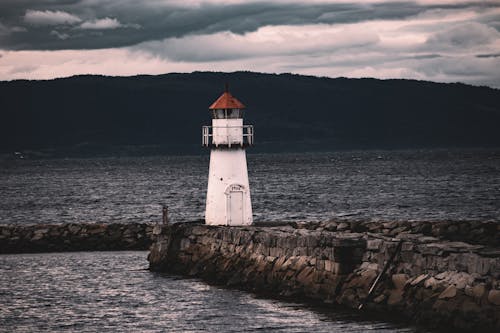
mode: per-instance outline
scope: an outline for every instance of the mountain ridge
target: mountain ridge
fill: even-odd
[[[113,147],[139,146],[155,146],[165,153],[201,151],[201,126],[211,124],[207,107],[223,93],[225,82],[229,83],[231,93],[246,105],[245,122],[255,126],[257,151],[286,151],[356,149],[428,148],[437,147],[500,147],[500,90],[484,86],[399,79],[382,80],[369,78],[356,79],[319,77],[294,74],[268,74],[242,71],[229,73],[211,72],[176,73],[122,77],[95,75],[83,75],[47,80],[0,81],[0,152],[29,150],[80,151],[113,151]]]

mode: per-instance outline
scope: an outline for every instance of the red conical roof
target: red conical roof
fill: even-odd
[[[245,107],[246,106],[237,99],[231,95],[227,89],[226,90],[209,108],[209,110],[218,109],[244,109]]]

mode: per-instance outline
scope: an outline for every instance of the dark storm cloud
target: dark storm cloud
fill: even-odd
[[[474,22],[468,22],[468,23],[453,27],[450,29],[436,33],[428,39],[427,43],[432,46],[434,45],[440,48],[447,47],[453,47],[468,48],[490,43],[500,37],[500,33],[496,29]]]
[[[478,58],[500,58],[500,53],[498,54],[479,54],[475,56]]]
[[[190,35],[205,34],[228,31],[238,34],[254,31],[263,26],[276,25],[290,25],[352,23],[378,19],[382,20],[401,19],[417,15],[435,7],[406,2],[369,4],[363,3],[314,3],[302,2],[280,3],[258,2],[237,4],[207,3],[192,5],[166,1],[98,0],[2,0],[0,4],[0,48],[14,50],[100,49],[134,45],[143,42]],[[444,5],[447,8],[468,8],[469,4]],[[499,4],[484,2],[481,7],[500,7]]]

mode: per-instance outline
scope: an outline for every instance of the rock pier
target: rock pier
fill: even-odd
[[[153,224],[141,223],[71,223],[67,224],[58,224],[0,225],[0,254],[15,253],[49,252],[72,251],[98,251],[121,250],[147,250],[152,242],[152,236]]]
[[[500,223],[494,222],[394,222],[330,221],[322,223],[292,223],[275,226],[225,227],[189,223],[155,227],[153,234],[154,241],[149,255],[150,269],[198,277],[209,282],[272,295],[290,297],[301,300],[314,300],[358,309],[363,303],[363,311],[373,311],[432,327],[443,327],[469,331],[500,332]],[[369,296],[368,292],[388,261],[394,255],[394,260]]]

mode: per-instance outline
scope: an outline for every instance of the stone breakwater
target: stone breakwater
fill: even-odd
[[[150,269],[198,277],[210,282],[256,292],[341,305],[357,309],[361,303],[365,303],[364,309],[389,314],[389,318],[405,319],[428,326],[459,329],[468,331],[500,332],[500,250],[497,246],[500,224],[489,222],[472,226],[478,233],[494,232],[495,237],[477,237],[475,245],[462,240],[457,233],[447,232],[451,225],[427,226],[425,222],[408,222],[402,225],[394,222],[330,222],[321,223],[292,223],[279,226],[221,227],[195,224],[181,224],[155,227],[153,234],[154,240],[149,257]],[[372,294],[367,300],[370,287],[402,240],[400,250]],[[464,233],[465,240],[471,237]]]
[[[152,238],[153,224],[141,223],[112,223],[108,224],[100,223],[85,223],[79,224],[72,223],[68,224],[44,224],[22,225],[0,225],[0,254],[15,253],[51,252],[68,251],[100,251],[123,250],[147,250],[151,244]]]

